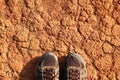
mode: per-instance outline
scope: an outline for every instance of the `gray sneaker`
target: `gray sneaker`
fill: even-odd
[[[48,52],[50,53],[47,53],[40,58],[37,64],[36,69],[36,80],[58,80],[59,78],[59,64],[57,56],[53,53],[52,52]]]
[[[86,66],[84,61],[81,56],[75,53],[70,53],[72,54],[69,54],[67,58],[65,63],[66,71],[66,80],[86,80],[86,74],[87,76],[86,70]]]

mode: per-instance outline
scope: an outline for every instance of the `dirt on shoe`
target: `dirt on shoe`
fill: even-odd
[[[120,0],[0,0],[0,80],[35,80],[35,67],[39,58],[45,53],[49,51],[53,52],[59,57],[60,65],[60,71],[62,74],[63,68],[64,60],[67,55],[71,52],[75,52],[80,54],[86,63],[87,71],[87,80],[120,80],[120,14]],[[61,80],[63,76],[60,75]]]

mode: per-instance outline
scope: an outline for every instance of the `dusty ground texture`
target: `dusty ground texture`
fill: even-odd
[[[34,80],[34,76],[35,72],[34,71],[36,63],[39,57],[46,52],[51,51],[55,53],[59,57],[60,65],[64,64],[64,60],[69,52],[77,52],[83,57],[86,62],[88,75],[87,76],[87,80],[120,80],[120,0],[0,0],[0,80]],[[62,78],[61,76],[61,80],[63,80]]]

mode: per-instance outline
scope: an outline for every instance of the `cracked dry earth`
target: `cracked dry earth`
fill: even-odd
[[[120,0],[0,0],[0,80],[35,80],[35,71],[34,71],[36,63],[39,57],[46,52],[51,51],[55,53],[59,58],[61,70],[60,71],[62,72],[64,62],[63,62],[65,58],[69,52],[76,52],[80,54],[84,59],[86,63],[87,67],[87,80],[120,80]],[[60,79],[64,80],[61,76]]]

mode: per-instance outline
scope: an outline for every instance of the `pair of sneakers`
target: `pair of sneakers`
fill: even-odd
[[[44,54],[39,60],[36,67],[36,80],[59,80],[59,64],[57,56],[53,53],[51,52]],[[65,74],[67,75],[62,76],[66,78],[66,80],[86,80],[86,66],[84,61],[81,56],[76,53],[70,53],[67,57],[65,63]]]

